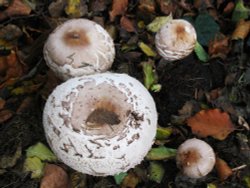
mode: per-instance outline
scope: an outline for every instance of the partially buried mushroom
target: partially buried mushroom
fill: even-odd
[[[184,58],[190,54],[193,50],[195,46],[197,38],[195,29],[194,28],[189,22],[182,19],[174,19],[164,24],[161,28],[157,33],[155,39],[155,44],[159,54],[165,59],[169,61],[179,60]]]
[[[189,139],[180,145],[177,151],[176,162],[177,160],[177,166],[181,169],[183,174],[191,178],[200,178],[207,175],[214,167],[215,163],[215,154],[211,146],[205,142],[199,139],[193,138],[194,139]]]
[[[60,79],[66,80],[70,78],[79,76],[92,74],[98,72],[104,72],[110,68],[114,60],[115,52],[114,44],[112,39],[106,30],[98,24],[90,20],[86,19],[71,19],[58,26],[49,36],[44,46],[44,57],[46,61],[48,66],[57,74]]]
[[[56,88],[49,97],[44,108],[43,121],[45,131],[48,142],[55,154],[67,165],[80,172],[96,176],[114,175],[128,170],[141,162],[153,144],[157,125],[157,116],[156,107],[153,99],[150,94],[140,82],[133,78],[125,74],[107,73],[103,73],[73,78],[68,80]]]

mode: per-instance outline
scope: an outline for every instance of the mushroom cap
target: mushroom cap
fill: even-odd
[[[49,36],[44,46],[44,57],[47,64],[61,79],[66,80],[70,78],[79,76],[92,74],[98,72],[104,72],[110,68],[114,60],[115,54],[115,50],[113,40],[104,28],[98,24],[90,20],[86,19],[71,19],[58,26]]]
[[[156,34],[155,39],[155,43],[158,53],[165,59],[171,61],[178,60],[184,58],[190,54],[193,50],[195,46],[197,38],[196,32],[193,26],[187,21],[180,19],[173,19],[165,24]]]
[[[79,77],[70,79],[57,87],[49,97],[44,108],[43,119],[43,123],[48,143],[56,155],[66,164],[72,168],[83,173],[98,176],[112,175],[124,172],[140,163],[148,152],[153,144],[157,126],[157,113],[155,103],[152,97],[145,87],[137,80],[125,74],[107,73],[97,74]]]
[[[193,138],[194,139],[189,139],[180,145],[177,151],[176,162],[177,160],[177,166],[181,169],[183,174],[191,178],[200,178],[207,175],[213,168],[215,164],[215,154],[213,150],[210,145],[209,145],[205,142],[199,139]]]

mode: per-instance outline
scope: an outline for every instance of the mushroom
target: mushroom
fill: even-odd
[[[193,50],[195,46],[197,38],[195,29],[194,28],[189,22],[181,19],[173,19],[165,24],[156,34],[155,39],[155,43],[158,53],[165,59],[169,61],[172,61],[182,59],[189,55]]]
[[[47,64],[61,79],[66,80],[72,77],[77,77],[79,76],[92,74],[98,72],[104,72],[110,68],[114,60],[115,55],[115,51],[114,44],[112,39],[105,29],[98,24],[90,20],[84,19],[72,19],[58,26],[49,36],[44,46],[44,57]]]
[[[210,145],[209,145],[205,142],[199,139],[193,138],[194,139],[189,139],[180,145],[177,151],[176,162],[177,160],[177,166],[181,169],[183,174],[191,178],[200,178],[207,175],[213,168],[215,164],[215,154],[213,150]]]
[[[109,73],[100,73],[96,74],[73,78],[63,83],[56,88],[49,97],[44,108],[43,122],[47,140],[54,153],[66,164],[72,168],[80,172],[96,176],[101,176],[114,175],[128,170],[141,162],[153,144],[156,133],[157,121],[157,113],[155,103],[152,97],[146,88],[137,80],[125,74]]]

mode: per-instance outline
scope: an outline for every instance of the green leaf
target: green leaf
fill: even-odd
[[[144,85],[147,89],[151,89],[152,86],[156,83],[157,83],[157,76],[154,69],[154,62],[150,61],[146,61],[148,62],[142,62],[141,64],[143,68],[144,78]]]
[[[155,51],[150,48],[152,47],[150,47],[146,44],[143,42],[139,42],[138,46],[139,46],[140,48],[147,56],[151,57],[155,57],[157,55]]]
[[[208,185],[207,183],[207,188],[216,188],[218,186],[214,185],[216,184],[210,183]]]
[[[218,24],[217,24],[213,18],[213,17],[206,13],[207,14],[202,14],[198,15],[198,16],[195,21],[195,26],[194,24],[197,33],[197,37],[200,44],[206,46],[208,46],[209,41],[213,39],[219,32],[220,28]]]
[[[161,146],[157,148],[152,148],[148,153],[146,157],[147,160],[164,160],[172,158],[176,156],[176,149],[174,149],[168,148],[164,146]]]
[[[209,60],[209,56],[202,46],[200,45],[198,41],[197,40],[194,50],[199,60],[203,62],[207,62]]]
[[[242,19],[247,19],[249,15],[250,11],[249,9],[244,6],[244,1],[242,0],[238,0],[234,9],[232,16],[232,21],[237,22]]]
[[[156,32],[164,25],[168,22],[173,19],[172,16],[172,14],[168,15],[170,16],[164,16],[156,17],[151,23],[147,25],[147,30],[151,31],[152,32]]]
[[[117,185],[120,185],[125,177],[128,175],[126,172],[122,172],[116,175],[114,175],[114,179]]]
[[[32,178],[40,178],[43,174],[44,165],[46,165],[37,157],[29,157],[25,159],[23,170],[26,172],[32,172],[31,177]]]
[[[244,176],[244,180],[245,182],[247,187],[250,188],[250,176],[246,176],[245,178]]]
[[[162,179],[164,175],[165,171],[164,167],[159,163],[157,162],[150,162],[149,171],[149,179],[158,183],[161,183]]]
[[[157,130],[156,139],[161,140],[167,139],[172,133],[173,130],[170,128],[158,127]]]
[[[52,162],[57,160],[57,159],[53,152],[50,150],[43,144],[39,142],[37,144],[29,147],[26,152],[26,156],[29,157],[37,157],[43,161],[48,161]]]

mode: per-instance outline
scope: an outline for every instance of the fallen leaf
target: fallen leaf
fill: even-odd
[[[13,112],[7,109],[3,109],[5,110],[1,110],[0,113],[0,123],[3,123],[8,120],[13,116]]]
[[[242,19],[247,19],[249,15],[249,11],[250,11],[246,6],[245,8],[244,1],[242,0],[238,0],[235,6],[232,16],[232,21],[237,22],[241,20]]]
[[[30,96],[27,97],[23,100],[21,104],[16,111],[17,114],[22,113],[30,109],[32,104],[34,101],[32,97]]]
[[[139,42],[138,45],[143,52],[148,56],[151,57],[155,57],[157,55],[155,51],[151,49],[152,48],[143,42]]]
[[[195,45],[194,52],[195,50],[195,53],[200,61],[205,62],[207,62],[209,59],[209,57],[207,53],[202,46],[203,45],[200,45],[198,41],[197,41]]]
[[[10,17],[17,16],[22,16],[29,15],[32,9],[26,4],[22,1],[20,0],[13,0],[13,1],[8,8],[3,11],[0,12],[0,21],[1,21]]]
[[[54,162],[58,159],[57,158],[53,152],[47,147],[43,144],[39,142],[38,143],[29,147],[26,152],[26,156],[29,157],[37,157],[43,161],[47,161]]]
[[[249,175],[247,176],[246,176],[243,178],[247,187],[248,188],[250,188],[250,175]]]
[[[169,159],[175,157],[176,153],[176,149],[168,148],[164,146],[160,146],[156,148],[152,148],[148,153],[146,156],[146,159],[149,160],[164,160]]]
[[[129,19],[125,16],[122,16],[120,20],[120,24],[122,28],[129,32],[135,32],[136,30],[134,26],[134,25],[133,21]]]
[[[233,171],[232,170],[225,161],[220,158],[217,157],[216,160],[215,167],[218,175],[221,181],[223,181],[227,179],[227,178],[233,174]]]
[[[162,164],[158,163],[160,162],[151,161],[149,167],[149,179],[158,183],[162,183],[161,182],[164,176],[165,170]]]
[[[199,14],[196,19],[194,24],[197,34],[197,39],[200,44],[206,46],[208,45],[210,40],[213,40],[215,36],[219,33],[220,28],[218,24],[215,22],[214,18],[207,13],[203,14]]]
[[[88,12],[88,8],[86,4],[83,1],[79,0],[68,0],[67,3],[67,4],[65,8],[65,13],[71,18],[79,18],[83,16]]]
[[[119,15],[123,15],[126,12],[128,4],[128,0],[113,0],[112,6],[112,10],[109,12],[110,20],[110,21],[114,21],[115,17]]]
[[[23,75],[24,71],[23,65],[19,62],[18,58],[15,51],[13,50],[10,51],[12,52],[9,55],[5,56],[1,56],[0,59],[0,64],[2,64],[1,71],[2,71],[0,77],[2,76],[4,81],[12,78],[17,78]]]
[[[231,13],[234,9],[235,5],[234,2],[228,2],[228,3],[224,9],[223,10],[223,14],[227,15]]]
[[[38,157],[27,157],[25,160],[23,168],[24,173],[25,172],[31,172],[31,178],[38,178],[42,177],[43,174],[44,164]]]
[[[17,147],[15,152],[9,155],[1,155],[0,162],[0,169],[10,168],[14,166],[17,162],[19,158],[20,159],[22,155],[22,148],[20,143],[18,146],[19,147]]]
[[[84,174],[76,171],[72,173],[71,172],[70,177],[71,187],[69,188],[73,187],[71,188],[86,188],[87,186],[87,182],[88,184],[87,179],[88,175],[86,174]]]
[[[63,14],[65,6],[66,6],[67,0],[58,0],[51,2],[49,6],[48,5],[48,10],[51,16],[54,17],[59,17]]]
[[[172,134],[173,130],[172,128],[166,127],[158,127],[157,130],[156,139],[159,140],[165,140],[166,139]]]
[[[144,78],[144,86],[148,89],[150,89],[151,88],[153,84],[157,83],[157,76],[154,69],[154,62],[152,61],[144,61],[146,62],[141,62],[142,68],[143,68]]]
[[[19,37],[21,37],[23,33],[22,32],[20,28],[13,24],[9,24],[4,27],[0,29],[0,38],[1,42],[0,45],[6,48],[6,46],[4,46],[4,43],[8,43],[12,48],[16,46],[17,41]],[[8,49],[8,46],[7,47]]]
[[[4,107],[6,103],[6,101],[4,99],[0,98],[0,109],[1,111]]]
[[[67,174],[64,169],[56,165],[52,164],[46,164],[45,168],[44,169],[44,173],[43,177],[41,181],[40,188],[68,188],[70,184],[69,178]]]
[[[128,175],[126,172],[122,172],[116,175],[114,175],[114,179],[117,185],[119,185],[123,182],[124,178]]]
[[[207,188],[216,188],[218,187],[214,184],[212,183],[208,183],[210,184],[207,184]]]
[[[229,37],[226,37],[221,35],[220,37],[217,37],[213,40],[209,42],[208,51],[208,52],[210,56],[211,57],[216,58],[214,57],[219,57],[223,59],[225,59],[230,51],[231,50],[230,48]]]
[[[107,9],[108,1],[106,0],[92,0],[91,3],[90,7],[91,11],[98,12],[105,11],[103,10]]]
[[[154,13],[155,11],[155,5],[156,7],[155,2],[154,0],[140,0],[139,3],[138,9],[142,11],[145,11],[150,13]]]
[[[161,12],[167,15],[168,15],[173,12],[175,12],[176,8],[175,3],[174,5],[173,1],[169,0],[157,0],[157,2],[160,8]]]
[[[164,25],[168,22],[173,19],[172,14],[168,15],[170,16],[164,16],[156,17],[151,23],[147,25],[147,29],[152,32],[156,32]]]
[[[218,109],[212,109],[208,110],[203,110],[191,117],[187,119],[187,125],[191,127],[193,134],[194,134],[201,137],[213,136],[212,137],[219,140],[224,140],[233,130],[234,132],[234,126],[230,119],[229,115],[225,112],[222,112]]]
[[[250,21],[248,21],[240,20],[237,24],[236,28],[233,33],[231,39],[232,37],[232,41],[233,40],[243,39],[244,40],[248,35],[250,31]]]
[[[140,181],[139,177],[134,173],[133,172],[129,172],[128,174],[123,180],[121,188],[136,188],[136,187]]]

